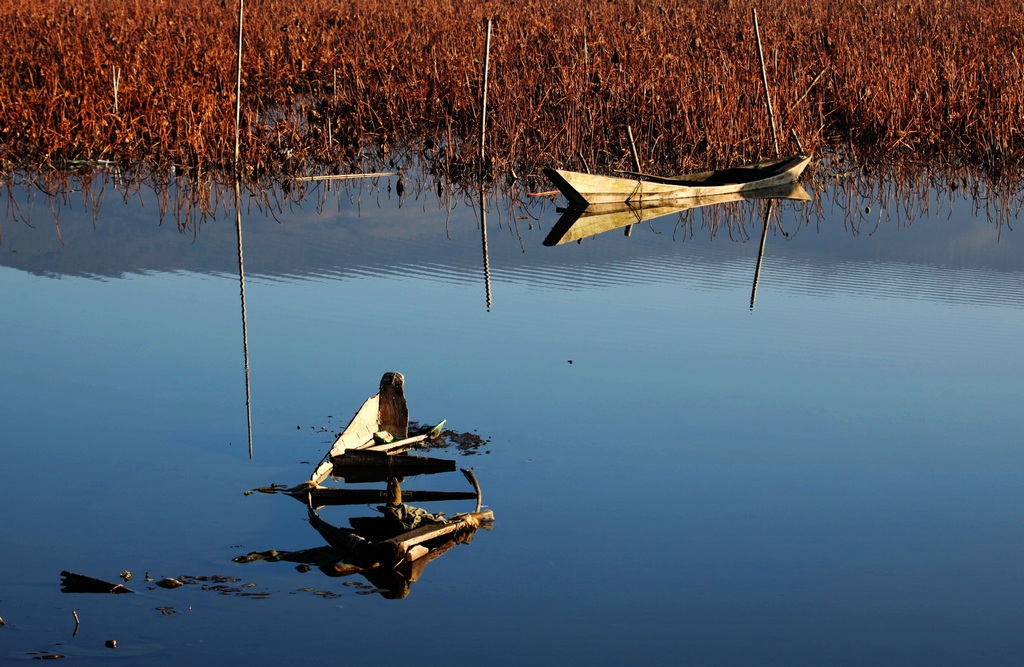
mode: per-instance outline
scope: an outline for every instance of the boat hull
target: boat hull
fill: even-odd
[[[642,204],[647,202],[704,197],[774,188],[795,182],[811,159],[809,155],[799,155],[788,158],[720,171],[686,175],[672,178],[661,178],[639,174],[615,177],[552,169],[545,169],[545,173],[571,204],[582,206],[591,204],[624,203]]]

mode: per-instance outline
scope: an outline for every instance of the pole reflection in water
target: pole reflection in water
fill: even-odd
[[[235,218],[236,226],[241,307],[245,381],[247,425],[249,452],[249,459],[253,460],[253,448],[251,406],[250,370],[247,331],[245,287],[243,252],[242,227],[240,201],[240,181],[236,178],[234,185]]]
[[[483,261],[485,284],[485,291],[487,312],[491,312],[492,302],[489,263],[486,215],[486,194],[483,182],[481,179],[480,188],[480,202],[481,222]]]
[[[756,295],[759,278],[762,266],[763,258],[766,245],[766,241],[771,215],[773,211],[774,200],[768,200],[768,203],[763,222],[763,228],[753,282],[750,303],[751,312],[755,306]]]

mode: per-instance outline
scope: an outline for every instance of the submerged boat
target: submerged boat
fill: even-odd
[[[545,169],[545,174],[573,206],[585,206],[590,204],[623,203],[640,204],[653,201],[703,197],[761,190],[793,183],[797,180],[811,159],[809,155],[799,154],[794,156],[720,170],[685,174],[669,177],[663,177],[635,172],[625,172],[620,176],[603,176],[563,170]]]
[[[409,436],[408,413],[404,393],[404,377],[398,372],[388,372],[382,376],[379,393],[367,399],[318,465],[307,482],[290,489],[288,493],[302,500],[317,492],[328,477],[344,477],[354,469],[376,469],[382,477],[410,475],[420,473],[455,471],[455,464],[453,460],[406,455],[409,450],[439,435],[444,422],[428,428],[418,435]],[[371,481],[374,475],[361,481]]]
[[[798,201],[810,201],[811,195],[798,183],[790,183],[785,185],[755,190],[693,197],[674,200],[655,200],[640,204],[629,202],[594,204],[584,207],[574,206],[561,210],[562,214],[542,243],[546,246],[554,246],[576,241],[609,231],[661,217],[703,207],[734,202],[773,199],[782,199]]]

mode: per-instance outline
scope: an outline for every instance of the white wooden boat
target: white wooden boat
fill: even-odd
[[[663,177],[643,173],[625,172],[620,176],[604,176],[554,169],[545,169],[545,174],[573,206],[585,206],[590,204],[621,203],[641,204],[648,202],[710,196],[753,191],[786,185],[797,180],[811,159],[809,155],[800,154],[789,157],[720,170]]]

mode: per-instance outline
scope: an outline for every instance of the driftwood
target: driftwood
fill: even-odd
[[[408,411],[404,391],[404,376],[397,372],[387,372],[382,376],[379,393],[366,400],[334,443],[325,457],[315,469],[310,479],[310,485],[318,486],[330,476],[343,476],[340,472],[350,467],[363,467],[376,466],[391,469],[409,469],[408,473],[455,470],[454,461],[445,464],[424,462],[440,459],[414,460],[409,456],[398,465],[388,458],[407,451],[416,445],[429,439],[429,435],[408,436]],[[375,440],[375,434],[387,431],[395,440],[381,444]]]
[[[403,455],[393,455],[385,452],[358,449],[348,451],[342,456],[331,460],[336,467],[355,467],[366,466],[382,468],[391,471],[395,476],[454,471],[456,467],[455,460]]]
[[[309,181],[332,180],[346,180],[366,178],[374,178],[400,176],[400,172],[376,172],[374,173],[344,174],[333,174],[298,177],[293,180],[298,181]]]
[[[61,591],[67,593],[111,593],[116,594],[131,593],[135,592],[121,584],[112,583],[91,577],[66,571],[61,571]]]

